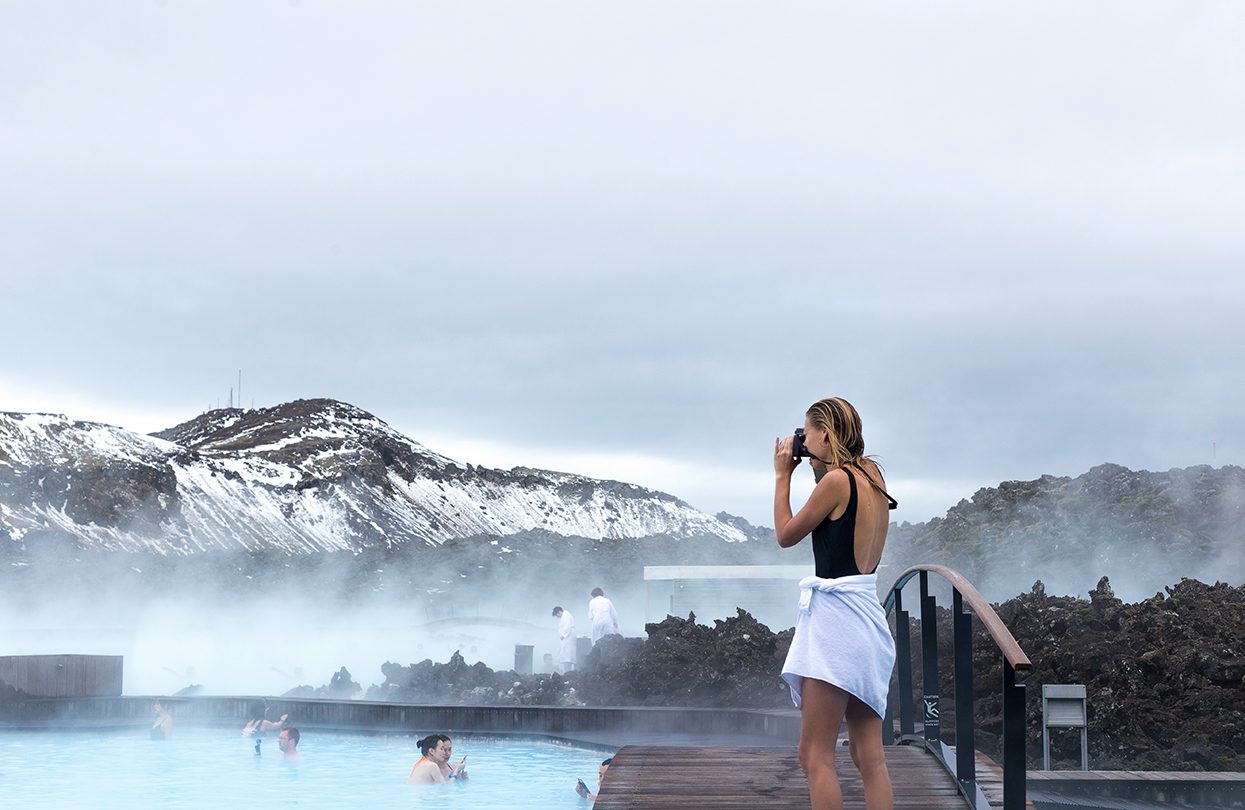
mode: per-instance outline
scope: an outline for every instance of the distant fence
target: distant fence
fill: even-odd
[[[641,707],[440,706],[362,701],[271,698],[267,700],[270,719],[288,713],[291,723],[301,727],[398,733],[460,732],[568,735],[602,732],[684,735],[745,734],[792,744],[798,739],[800,718],[795,711]],[[0,727],[19,728],[125,727],[152,722],[152,697],[114,697],[64,700],[22,700],[0,705]],[[202,725],[235,725],[240,729],[246,721],[248,708],[256,697],[167,697],[161,699],[179,724]]]
[[[0,683],[32,697],[49,698],[112,697],[122,695],[122,656],[88,655],[29,655],[29,656],[0,656]]]

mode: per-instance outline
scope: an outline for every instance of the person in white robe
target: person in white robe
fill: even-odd
[[[592,629],[591,634],[593,646],[606,635],[620,635],[618,616],[612,601],[607,598],[599,586],[592,590],[588,610]]]
[[[575,625],[573,615],[568,611],[559,606],[553,608],[552,615],[559,619],[558,628],[559,645],[558,652],[558,660],[561,670],[564,674],[574,670],[577,654],[576,646]]]

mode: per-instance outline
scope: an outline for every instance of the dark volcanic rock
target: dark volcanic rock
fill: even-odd
[[[367,699],[437,704],[577,705],[576,691],[564,677],[555,673],[522,677],[511,671],[496,672],[481,662],[469,666],[459,652],[455,652],[448,663],[435,663],[428,659],[408,666],[387,662],[380,667],[386,681],[367,690]]]
[[[715,621],[712,628],[695,623],[694,614],[685,619],[669,616],[663,622],[646,624],[647,639],[643,641],[612,636],[601,640],[591,651],[580,681],[585,699],[596,705],[666,705],[716,707],[790,707],[789,689],[778,678],[794,630],[774,633],[741,608],[733,618]]]
[[[1038,575],[1074,593],[1090,590],[1097,576],[1108,574],[1123,597],[1137,599],[1172,581],[1174,572],[1206,581],[1245,582],[1245,468],[1228,465],[1218,468],[1199,466],[1162,472],[1134,471],[1115,464],[1102,464],[1074,478],[1045,475],[1033,481],[1011,481],[980,490],[948,511],[945,518],[892,527],[883,561],[896,573],[913,564],[939,563],[954,568],[976,584],[988,598],[1000,599],[1025,590]]]
[[[1048,596],[1039,581],[1031,592],[994,606],[1034,666],[1025,683],[1029,766],[1041,767],[1041,684],[1085,683],[1088,692],[1090,768],[1161,770],[1245,770],[1245,586],[1211,585],[1186,579],[1147,600],[1129,604],[1115,598],[1104,578],[1087,599]],[[677,617],[646,625],[647,639],[608,636],[594,647],[582,671],[561,675],[516,676],[514,672],[495,672],[482,664],[470,666],[456,653],[448,664],[384,665],[385,683],[367,690],[368,699],[461,704],[617,705],[791,708],[789,693],[778,674],[794,631],[774,633],[741,610],[737,616],[709,627]],[[997,758],[1000,754],[1002,659],[994,644],[976,620],[973,651],[977,748]],[[949,611],[938,608],[943,739],[954,744],[954,708]],[[1059,767],[1079,766],[1079,735],[1067,731],[1052,736],[1052,758]],[[921,692],[920,623],[913,621],[914,685]]]
[[[1209,585],[1187,578],[1146,600],[1129,604],[1115,598],[1105,577],[1090,593],[1090,600],[1047,596],[1039,581],[1029,593],[996,605],[996,611],[1034,665],[1026,681],[1029,767],[1041,767],[1041,688],[1043,684],[1083,684],[1087,687],[1090,768],[1126,768],[1150,770],[1245,770],[1245,586]],[[997,756],[1002,723],[999,687],[1002,677],[1002,658],[979,623],[974,621],[975,711],[978,722],[978,747]],[[944,739],[953,743],[954,704],[950,661],[951,635],[949,610],[938,608],[938,630],[942,660],[941,696]],[[1079,765],[1079,736],[1068,731],[1052,735],[1052,758],[1069,766]],[[922,683],[920,654],[914,653],[914,684]],[[919,622],[913,622],[913,650],[919,650]]]
[[[73,469],[73,487],[62,478],[66,470],[50,471],[44,482],[44,494],[52,500],[61,495],[66,514],[79,523],[94,523],[101,526],[135,529],[142,525],[153,527],[177,514],[178,495],[176,474],[169,464],[113,464],[102,463]],[[61,492],[51,492],[54,482],[62,483]]]
[[[296,687],[284,693],[282,697],[299,698],[322,698],[340,700],[347,700],[354,699],[362,693],[362,687],[357,682],[353,681],[347,668],[343,667],[332,676],[328,685],[317,688],[306,685]]]
[[[28,422],[40,422],[39,416],[10,415],[0,433],[0,444],[10,443],[14,452],[25,451],[26,460],[15,462],[10,452],[0,452],[0,504],[29,506],[58,511],[77,523],[133,531],[158,531],[161,524],[178,515],[179,508],[176,473],[171,462],[186,453],[180,451],[145,448],[146,452],[116,453],[117,444],[104,427],[82,422],[64,422],[43,426],[49,436],[49,446],[40,454],[20,442],[27,434],[15,431]],[[55,440],[70,436],[86,437],[76,452],[67,452],[65,447],[54,444]]]
[[[556,674],[520,676],[511,671],[496,672],[481,663],[469,666],[458,652],[445,665],[426,660],[405,667],[388,661],[381,667],[386,682],[368,689],[367,699],[439,703],[481,703],[551,705],[643,705],[719,707],[790,707],[789,692],[778,676],[793,630],[774,633],[740,609],[737,616],[708,627],[688,618],[668,617],[665,621],[646,625],[648,639],[607,636],[593,648],[583,669],[564,676]]]

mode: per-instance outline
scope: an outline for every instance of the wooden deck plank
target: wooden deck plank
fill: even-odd
[[[662,807],[683,810],[750,808],[761,806],[778,810],[807,810],[810,806],[806,781],[794,750],[766,748],[700,748],[673,746],[626,746],[615,755],[596,802],[595,810],[657,810]],[[933,810],[967,807],[953,781],[932,756],[915,746],[889,746],[885,752],[895,791],[895,807],[907,810]],[[864,801],[860,778],[844,750],[839,771],[845,808],[864,810]]]

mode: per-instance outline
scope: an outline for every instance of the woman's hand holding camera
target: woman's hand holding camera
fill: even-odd
[[[784,438],[775,438],[774,464],[776,473],[782,475],[789,475],[800,462],[799,458],[795,457],[793,449],[793,436],[788,436]]]

